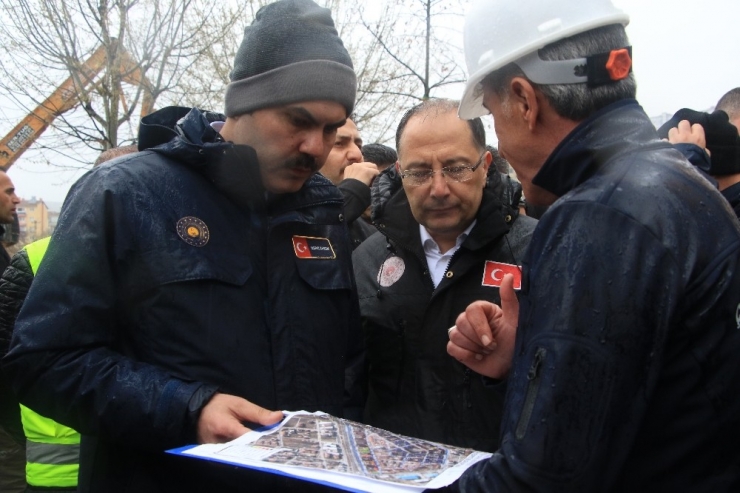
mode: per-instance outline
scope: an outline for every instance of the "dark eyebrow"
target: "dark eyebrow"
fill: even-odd
[[[455,156],[447,159],[441,163],[445,166],[455,164],[460,162],[463,161],[469,164],[471,164],[470,160],[466,157],[459,156]]]
[[[406,169],[418,168],[423,167],[428,169],[432,167],[430,163],[425,162],[421,161],[416,161],[418,162],[413,162],[409,163],[406,165]]]
[[[319,125],[313,114],[304,108],[299,106],[295,107],[290,107],[286,109],[286,112],[291,114],[291,116],[299,116],[304,118],[309,121],[312,125]]]
[[[346,118],[345,118],[340,121],[336,122],[332,124],[328,124],[324,127],[328,130],[336,130],[345,125],[347,120]]]
[[[292,106],[285,109],[286,114],[292,117],[299,117],[303,118],[312,126],[321,126],[320,123],[310,111],[301,106]],[[345,116],[342,120],[324,125],[324,130],[334,131],[343,126],[346,122],[347,118]]]
[[[469,164],[472,164],[467,157],[458,155],[445,159],[442,163],[443,167],[463,161]],[[406,169],[410,169],[416,167],[421,167],[430,168],[434,167],[430,163],[422,161],[418,161],[416,162],[412,162],[408,164]]]

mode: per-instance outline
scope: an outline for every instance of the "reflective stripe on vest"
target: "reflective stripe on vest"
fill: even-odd
[[[28,441],[26,448],[26,458],[27,462],[42,464],[52,464],[69,465],[76,464],[79,459],[79,451],[80,447],[79,443],[65,444],[59,444],[37,443]]]
[[[77,486],[79,467],[79,451],[80,435],[74,430],[42,416],[21,404],[21,417],[26,438],[26,480],[29,485],[39,487],[53,487],[64,488]],[[34,276],[47,249],[50,238],[44,238],[28,245],[25,248]]]

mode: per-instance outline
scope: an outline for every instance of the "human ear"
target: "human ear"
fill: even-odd
[[[529,130],[535,129],[540,108],[535,89],[531,82],[522,77],[514,77],[510,84],[511,97],[518,115],[527,123]]]

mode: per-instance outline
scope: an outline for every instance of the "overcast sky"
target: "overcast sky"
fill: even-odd
[[[634,68],[638,84],[638,98],[650,117],[664,113],[672,113],[683,107],[704,110],[713,107],[719,98],[731,88],[740,86],[740,0],[613,0],[615,4],[629,13],[632,20],[627,28],[633,48]],[[22,198],[41,197],[47,202],[61,202],[74,181],[82,172],[50,172],[48,166],[38,163],[31,163],[21,158],[8,172]],[[590,0],[560,0],[588,2]],[[9,131],[12,125],[1,130]]]

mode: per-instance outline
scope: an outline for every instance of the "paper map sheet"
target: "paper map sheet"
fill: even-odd
[[[480,460],[487,458],[492,454],[449,446],[395,434],[387,431],[320,413],[295,412],[286,414],[286,418],[277,426],[263,431],[253,431],[225,444],[210,444],[170,451],[174,453],[263,469],[269,469],[310,480],[329,483],[353,491],[418,491],[430,488],[439,488],[452,483],[471,465]]]

